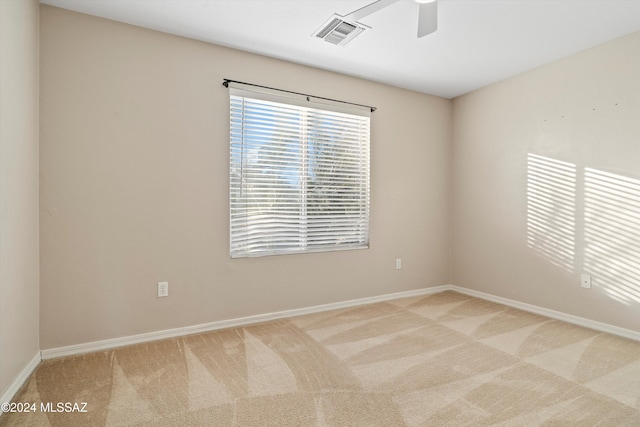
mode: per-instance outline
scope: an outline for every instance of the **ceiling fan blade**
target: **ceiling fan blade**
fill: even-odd
[[[427,2],[428,3],[420,2],[419,5],[418,30],[417,33],[418,38],[423,37],[436,31],[437,29],[437,1]]]
[[[357,21],[382,9],[390,5],[399,1],[400,0],[377,0],[355,11],[350,13],[343,18],[350,20]]]

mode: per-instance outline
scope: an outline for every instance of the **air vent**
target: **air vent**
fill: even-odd
[[[330,19],[321,26],[313,35],[314,36],[323,39],[327,42],[337,45],[345,45],[367,28],[367,27],[359,23],[345,21],[340,15],[333,15]]]

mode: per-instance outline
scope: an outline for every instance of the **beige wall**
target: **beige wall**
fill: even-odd
[[[0,396],[4,395],[19,375],[38,354],[38,280],[39,274],[38,255],[38,4],[36,0],[0,0],[0,271]]]
[[[41,6],[41,347],[46,349],[172,328],[446,284],[449,279],[449,177],[451,102],[447,100],[45,6]],[[372,118],[372,187],[371,246],[369,250],[232,260],[228,257],[228,91],[221,85],[223,77],[378,106]],[[156,282],[169,281],[170,297],[157,299]],[[403,270],[395,271],[395,258],[403,258]]]
[[[636,33],[455,99],[453,105],[453,157],[452,280],[454,284],[634,330],[640,331],[640,57],[640,33]],[[580,273],[591,274],[593,289],[580,288]]]

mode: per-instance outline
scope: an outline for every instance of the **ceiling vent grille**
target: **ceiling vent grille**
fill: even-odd
[[[338,15],[333,15],[330,19],[323,24],[313,35],[314,36],[323,39],[327,42],[337,45],[345,45],[363,31],[365,30],[365,26],[356,22],[348,22]]]

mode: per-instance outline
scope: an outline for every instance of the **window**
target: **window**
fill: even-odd
[[[230,252],[232,258],[365,248],[369,245],[369,139],[370,109],[362,107],[312,100],[306,97],[270,90],[248,90],[235,82],[230,88]]]

